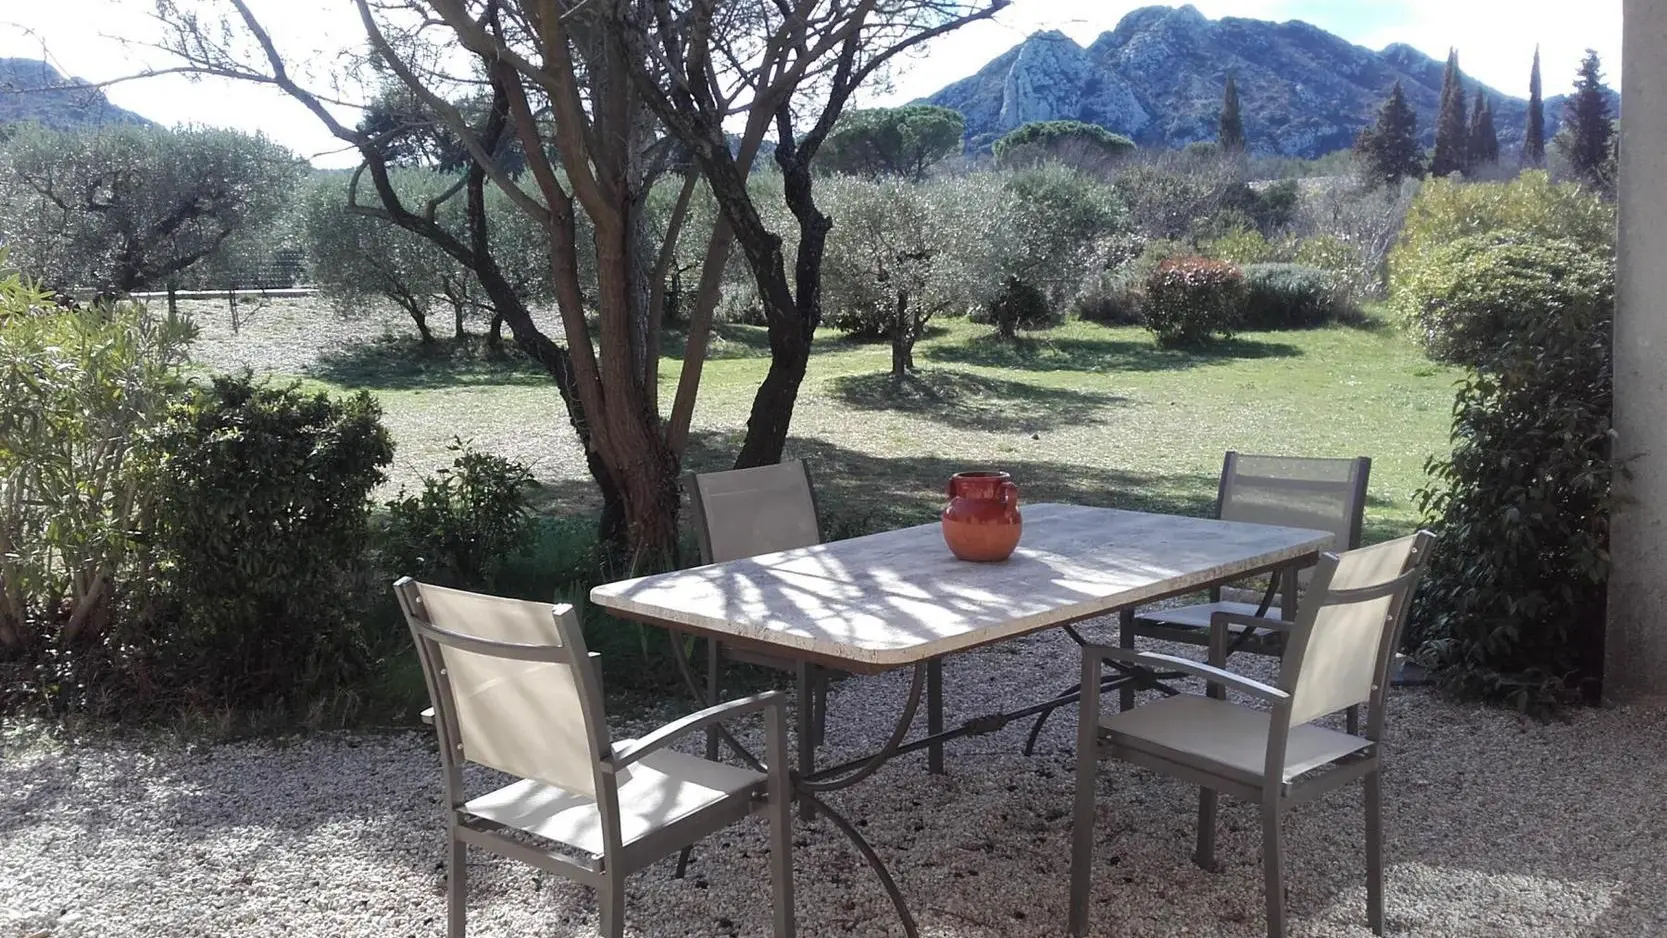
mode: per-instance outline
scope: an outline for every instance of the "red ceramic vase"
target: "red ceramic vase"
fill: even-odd
[[[956,557],[964,561],[989,562],[1005,560],[1013,553],[1020,539],[1023,524],[1018,509],[1018,489],[1007,472],[996,471],[974,471],[955,474],[948,483],[947,493],[950,499],[941,516],[943,534],[947,545]]]

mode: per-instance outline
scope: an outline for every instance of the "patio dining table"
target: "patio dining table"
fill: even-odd
[[[924,684],[941,681],[943,657],[1061,626],[1082,643],[1072,624],[1116,612],[1131,616],[1137,605],[1197,591],[1250,576],[1312,565],[1333,536],[1323,531],[1061,504],[1027,505],[1021,544],[1007,561],[985,564],[960,561],[949,552],[935,523],[597,586],[590,600],[618,616],[750,650],[862,675],[913,667],[912,685],[891,738],[876,753],[832,766],[816,768],[807,706],[799,705],[799,757],[793,785],[802,802],[826,814],[853,842],[879,876],[910,938],[917,934],[905,900],[880,858],[853,825],[818,796],[856,784],[897,756],[928,748],[932,770],[941,772],[944,741],[996,731],[1013,720],[1046,713],[1076,698],[1069,692],[1012,711],[977,716],[947,731],[933,713],[925,735],[908,741]],[[704,705],[712,702],[713,674],[703,690],[675,640],[677,663],[694,696]],[[1130,669],[1108,678],[1105,688],[1126,685],[1160,687],[1158,676]],[[725,739],[744,761],[758,763],[732,736]],[[717,668],[718,655],[710,654],[707,667]]]

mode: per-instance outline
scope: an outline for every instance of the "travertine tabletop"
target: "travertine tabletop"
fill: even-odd
[[[598,586],[591,591],[591,601],[621,616],[716,636],[738,645],[804,657],[862,672],[880,671],[1090,617],[1163,596],[1199,589],[1247,573],[1309,560],[1332,543],[1332,535],[1321,531],[1058,504],[1024,506],[1022,543],[1009,560],[992,564],[964,563],[949,553],[936,523]]]

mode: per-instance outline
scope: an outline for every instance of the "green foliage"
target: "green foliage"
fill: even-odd
[[[1518,318],[1546,309],[1572,308],[1609,303],[1613,266],[1606,256],[1570,241],[1554,241],[1535,234],[1507,230],[1464,237],[1431,253],[1424,264],[1400,282],[1395,304],[1421,339],[1427,352],[1433,359],[1477,367],[1491,355],[1500,336],[1514,331]]]
[[[1144,298],[1140,291],[1141,280],[1123,271],[1107,271],[1098,272],[1085,281],[1074,301],[1074,309],[1078,317],[1084,320],[1110,326],[1142,324]]]
[[[146,484],[157,500],[149,544],[156,564],[150,623],[132,639],[149,653],[154,684],[197,704],[246,708],[304,701],[312,694],[362,677],[380,637],[366,634],[361,623],[367,592],[387,588],[370,582],[368,498],[392,458],[392,444],[375,400],[366,392],[338,400],[288,387],[259,386],[245,374],[193,387],[147,446]]]
[[[1266,263],[1275,259],[1277,248],[1255,228],[1240,227],[1200,245],[1200,253],[1209,257],[1232,262],[1240,265]]]
[[[1491,103],[1478,88],[1467,133],[1466,156],[1466,175],[1485,172],[1499,162],[1499,143],[1493,117]]]
[[[1545,130],[1542,77],[1539,48],[1536,46],[1530,78],[1530,93],[1522,156],[1522,166],[1526,169],[1542,168],[1545,162]]]
[[[1255,229],[1265,235],[1270,235],[1288,226],[1294,217],[1300,198],[1299,186],[1293,179],[1254,185],[1243,182],[1233,182],[1226,186],[1221,193],[1218,212],[1241,212]]]
[[[1575,241],[1591,254],[1612,254],[1615,235],[1615,206],[1573,184],[1554,184],[1544,171],[1528,171],[1513,181],[1493,183],[1464,183],[1443,179],[1429,180],[1412,201],[1399,240],[1388,258],[1390,298],[1399,315],[1407,321],[1419,321],[1428,289],[1418,283],[1432,274],[1434,256],[1467,236],[1510,230],[1541,238]]]
[[[118,125],[73,131],[23,127],[0,143],[0,241],[11,244],[14,262],[57,290],[83,286],[123,293],[159,286],[217,253],[234,234],[270,224],[288,203],[304,166],[293,154],[263,137],[209,128],[166,129],[148,126]]]
[[[876,179],[882,176],[893,176],[916,181],[923,179],[930,168],[961,148],[966,119],[957,111],[939,106],[916,104],[893,108],[875,108],[845,112],[816,155],[818,166],[830,172]]]
[[[1567,99],[1564,127],[1554,142],[1563,158],[1576,178],[1603,191],[1611,190],[1615,181],[1607,166],[1610,159],[1614,132],[1608,99],[1603,85],[1600,59],[1595,51],[1588,49],[1578,71],[1574,94]]]
[[[1444,177],[1464,170],[1469,164],[1467,150],[1469,125],[1466,118],[1467,97],[1463,87],[1457,51],[1451,49],[1445,70],[1435,133],[1435,142],[1430,164],[1430,176]]]
[[[965,310],[991,295],[997,289],[996,226],[1007,200],[999,189],[964,178],[915,184],[891,178],[872,182],[850,177],[833,177],[819,187],[824,211],[834,220],[823,263],[825,323],[854,336],[889,339],[893,347],[893,372],[898,378],[913,367],[912,348],[933,316]]]
[[[1270,330],[1309,328],[1354,317],[1345,299],[1346,291],[1335,275],[1321,269],[1290,263],[1253,263],[1243,267],[1245,289],[1241,317],[1241,327],[1250,330]]]
[[[397,226],[387,219],[352,206],[381,203],[365,181],[350,199],[348,176],[328,173],[315,179],[305,192],[300,210],[300,238],[309,259],[313,281],[325,298],[344,316],[362,313],[367,305],[381,301],[393,302],[411,317],[425,343],[434,340],[431,318],[438,310],[448,316],[454,335],[462,335],[466,321],[492,309],[477,276],[429,239]],[[541,228],[497,187],[488,185],[483,195],[494,260],[524,302],[548,299],[552,294],[546,238]],[[464,202],[456,174],[424,169],[401,169],[390,172],[390,182],[406,205],[419,206],[435,201],[435,223],[463,244],[470,244]],[[591,290],[595,282],[593,264],[581,268],[581,284]],[[579,251],[580,259],[592,259],[591,252]]]
[[[1051,324],[1053,314],[1046,297],[1039,288],[1015,277],[1009,277],[1005,282],[1001,291],[987,304],[986,315],[989,321],[997,326],[998,333],[1005,338],[1014,338],[1017,330],[1023,328],[1037,328]]]
[[[423,581],[456,588],[494,592],[500,572],[529,543],[532,533],[528,488],[533,478],[524,465],[490,453],[482,453],[455,436],[447,451],[457,454],[452,465],[424,478],[421,491],[410,495],[404,489],[386,504],[387,516],[380,532],[380,565],[390,576],[411,576]]]
[[[183,321],[153,316],[141,306],[123,303],[68,308],[55,306],[15,273],[0,279],[0,656],[41,668],[36,689],[50,697],[74,692],[81,666],[101,661],[114,612],[122,599],[138,548],[135,536],[154,493],[135,476],[132,460],[134,441],[149,431],[164,413],[193,330]]]
[[[1375,185],[1401,186],[1403,179],[1421,177],[1424,172],[1424,157],[1417,141],[1416,115],[1406,100],[1401,84],[1398,80],[1380,110],[1374,125],[1362,131],[1356,141],[1354,149],[1366,177]]]
[[[1147,329],[1153,333],[1160,345],[1171,347],[1201,345],[1213,336],[1230,337],[1238,326],[1244,295],[1244,278],[1239,268],[1230,263],[1199,257],[1180,256],[1164,260],[1148,277],[1144,290],[1144,316]]]
[[[1225,86],[1223,103],[1218,122],[1218,143],[1223,151],[1234,154],[1241,153],[1247,148],[1237,85],[1234,76],[1229,75]]]
[[[1104,171],[1135,151],[1135,144],[1127,137],[1113,133],[1100,125],[1071,120],[1029,122],[1016,128],[994,142],[993,151],[997,165],[1006,168],[1032,167],[1045,162],[1058,162],[1081,171],[1098,172]]]
[[[1613,468],[1610,458],[1611,366],[1613,262],[1578,243],[1530,235],[1474,237],[1457,253],[1485,282],[1470,288],[1485,307],[1468,319],[1471,370],[1455,400],[1451,455],[1429,461],[1430,482],[1417,499],[1439,538],[1415,608],[1411,642],[1448,685],[1532,710],[1578,699],[1595,700],[1602,659]]]
[[[1003,281],[1015,279],[1041,289],[1050,308],[1061,310],[1094,263],[1097,243],[1127,228],[1127,215],[1114,189],[1083,173],[1058,165],[1048,165],[1001,176],[1005,200],[979,200],[1001,210],[994,237],[1000,237],[997,254]]]

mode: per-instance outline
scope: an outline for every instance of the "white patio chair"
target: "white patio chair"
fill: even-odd
[[[1368,922],[1377,935],[1383,930],[1380,770],[1389,671],[1406,611],[1434,539],[1428,532],[1340,554],[1322,554],[1294,623],[1218,611],[1212,618],[1210,665],[1177,656],[1098,646],[1084,649],[1073,838],[1070,931],[1083,936],[1089,923],[1097,765],[1103,753],[1201,786],[1196,863],[1213,871],[1216,797],[1219,791],[1261,804],[1268,936],[1282,938],[1286,924],[1279,820],[1287,809],[1357,779],[1364,779]],[[1100,676],[1106,660],[1199,676],[1207,682],[1207,696],[1187,694],[1163,698],[1125,712],[1102,713],[1099,701]],[[1288,636],[1277,688],[1222,669],[1230,626],[1274,629]],[[1364,736],[1314,725],[1315,720],[1364,702],[1370,707]],[[1227,700],[1226,688],[1250,696],[1266,706],[1256,708]]]
[[[622,936],[625,876],[752,813],[769,815],[776,937],[793,938],[794,926],[791,872],[790,783],[786,753],[785,696],[776,691],[709,707],[636,739],[610,741],[598,675],[571,607],[500,598],[431,586],[403,577],[394,586],[417,647],[432,702],[445,783],[448,838],[448,936],[464,938],[467,894],[466,847],[473,845],[582,882],[598,890],[601,934],[609,938]],[[668,744],[719,721],[757,712],[764,714],[767,742],[765,770],[754,771],[668,750]],[[470,761],[516,777],[511,783],[471,797],[465,790],[462,767]]]
[[[1334,533],[1333,550],[1350,550],[1359,546],[1371,462],[1368,457],[1330,458],[1248,455],[1229,451],[1225,457],[1218,490],[1217,519],[1323,530]],[[1294,596],[1296,584],[1278,582],[1277,575],[1260,599],[1242,589],[1211,589],[1207,603],[1141,610],[1122,619],[1120,646],[1134,649],[1136,636],[1200,645],[1208,644],[1212,616],[1218,612],[1285,619],[1279,588],[1282,584],[1285,599]],[[1235,625],[1230,650],[1278,656],[1283,650],[1282,633]],[[1132,686],[1124,696],[1124,710],[1132,705]],[[1299,573],[1299,582],[1306,585],[1308,570]]]

